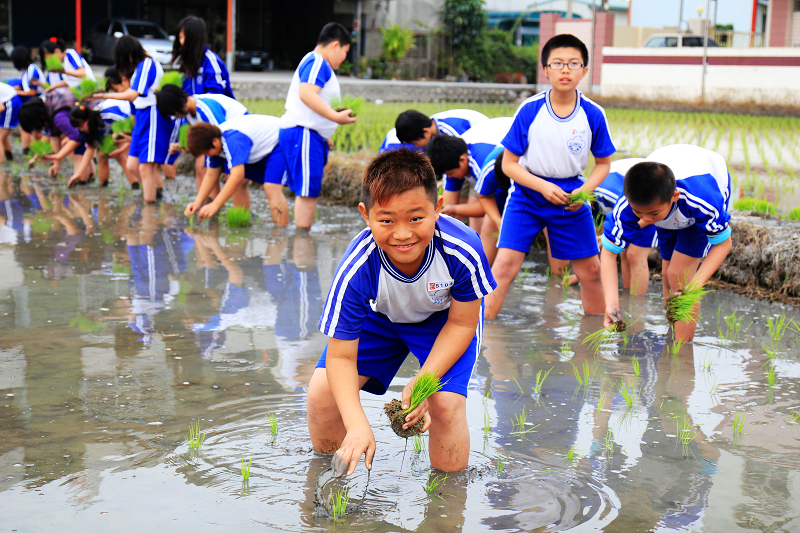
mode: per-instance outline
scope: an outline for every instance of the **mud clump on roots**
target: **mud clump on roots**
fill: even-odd
[[[678,296],[676,295],[666,297],[665,302],[665,312],[666,318],[670,324],[675,324],[676,320],[674,315],[672,301]]]
[[[617,321],[613,323],[610,327],[610,331],[620,333],[625,331],[627,327],[625,321],[621,319],[618,319]]]
[[[393,430],[399,437],[407,438],[416,435],[420,435],[422,432],[424,418],[420,420],[415,424],[404,431],[403,426],[405,422],[405,416],[407,415],[402,408],[400,400],[394,399],[384,405],[384,412],[389,419]]]

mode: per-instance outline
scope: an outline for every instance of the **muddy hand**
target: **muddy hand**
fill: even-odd
[[[365,457],[365,466],[370,471],[372,467],[372,461],[376,448],[375,438],[369,425],[348,430],[340,448],[335,455],[339,457],[338,461],[347,467],[347,476],[351,475],[355,470],[363,454]],[[333,470],[338,471],[338,467]]]
[[[428,401],[427,399],[422,402],[413,410],[405,416],[405,422],[403,426],[404,430],[408,429],[415,425],[420,419],[424,419],[423,424],[422,432],[426,432],[430,425],[430,417],[428,413]],[[411,393],[415,380],[413,380],[403,389],[402,396],[402,409],[409,409]]]

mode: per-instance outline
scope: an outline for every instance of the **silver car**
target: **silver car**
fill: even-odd
[[[166,67],[170,66],[174,37],[170,35],[156,23],[138,20],[120,19],[104,19],[95,26],[87,39],[85,47],[89,51],[84,58],[89,62],[108,62],[113,63],[114,59],[113,48],[118,39],[124,35],[130,35],[138,39],[147,53]]]

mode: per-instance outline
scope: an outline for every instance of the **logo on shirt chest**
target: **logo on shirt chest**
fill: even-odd
[[[429,282],[427,287],[428,297],[434,305],[440,305],[446,303],[448,300],[450,295],[450,291],[454,283],[452,280],[451,281]]]
[[[585,130],[577,130],[573,129],[571,132],[571,136],[567,141],[567,147],[571,154],[576,155],[580,154],[586,146],[586,142],[585,138],[586,132]]]

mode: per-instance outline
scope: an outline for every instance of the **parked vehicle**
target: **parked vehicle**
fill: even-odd
[[[147,53],[165,67],[170,65],[174,36],[170,35],[156,23],[146,21],[125,19],[104,19],[95,26],[88,37],[85,47],[88,52],[85,58],[88,62],[114,62],[113,52],[114,46],[118,39],[124,35],[130,35],[138,39]]]
[[[704,40],[702,36],[690,34],[665,33],[663,34],[653,34],[646,40],[643,47],[704,47]],[[719,43],[712,38],[708,38],[708,47],[720,47]]]
[[[237,50],[235,56],[235,69],[240,71],[245,70],[262,71],[268,67],[269,55],[268,53],[263,51]]]

